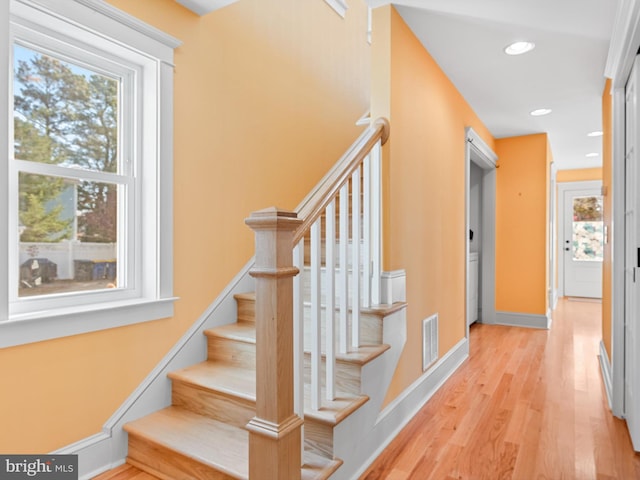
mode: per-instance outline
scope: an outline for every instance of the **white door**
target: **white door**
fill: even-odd
[[[639,198],[637,191],[640,186],[640,170],[637,165],[638,159],[639,134],[637,86],[639,81],[640,70],[638,56],[635,62],[626,90],[626,135],[625,158],[625,316],[625,384],[624,407],[625,417],[635,450],[640,452],[640,347],[639,322],[637,305],[640,282],[639,254],[640,240],[638,213],[640,209],[638,204]]]
[[[563,214],[564,220],[562,244],[563,248],[564,276],[564,295],[574,297],[602,298],[603,226],[603,203],[600,189],[587,189],[565,190],[563,200],[564,210]]]

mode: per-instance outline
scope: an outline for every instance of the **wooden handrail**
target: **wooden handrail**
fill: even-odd
[[[333,198],[335,198],[343,185],[347,182],[353,173],[379,140],[384,145],[388,139],[390,132],[390,124],[386,118],[381,117],[374,121],[373,125],[366,129],[334,166],[323,178],[312,192],[304,199],[296,210],[297,216],[303,221],[294,234],[294,246],[302,239],[315,221],[319,218]]]

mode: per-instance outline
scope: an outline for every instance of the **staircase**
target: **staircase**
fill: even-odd
[[[363,368],[386,353],[390,347],[383,343],[384,319],[405,305],[371,305],[369,285],[363,295],[357,287],[355,296],[347,298],[347,290],[335,291],[329,278],[340,277],[342,269],[345,280],[356,285],[372,275],[357,265],[337,264],[325,246],[361,242],[360,237],[318,242],[318,232],[309,249],[302,238],[310,239],[310,224],[323,225],[322,234],[331,225],[341,225],[332,215],[325,221],[324,205],[299,221],[288,214],[281,215],[276,210],[260,212],[247,222],[257,233],[256,265],[253,272],[258,293],[236,294],[237,322],[206,330],[207,360],[168,374],[173,387],[171,406],[124,425],[129,441],[127,462],[162,479],[321,479],[329,478],[343,465],[334,448],[336,428],[370,400],[363,392]],[[275,212],[275,233],[270,240],[282,238],[281,225],[285,224],[287,240],[283,250],[298,259],[298,269],[279,263],[283,257],[261,247],[260,235],[264,235],[263,219]],[[345,213],[354,202],[361,217],[363,210],[349,191],[350,201],[341,205]],[[276,259],[272,265],[265,264],[265,252]],[[344,197],[348,181],[338,180]],[[351,258],[361,258],[359,247],[352,250]],[[334,334],[334,330],[350,333],[346,339]],[[292,304],[293,290],[298,292],[296,305]],[[300,269],[295,288],[290,283]],[[297,254],[291,253],[293,244],[300,246]],[[335,176],[336,167],[322,181]],[[351,219],[355,216],[351,211],[344,215]],[[333,201],[340,196],[334,188]],[[347,258],[346,246],[341,257]],[[321,324],[319,315],[327,319]],[[379,127],[375,135],[383,134]]]
[[[206,361],[169,374],[172,384],[172,406],[126,425],[125,429],[129,435],[129,453],[127,462],[162,479],[248,479],[248,434],[245,427],[255,415],[256,393],[255,370],[255,294],[235,295],[238,306],[238,322],[206,331],[208,346],[208,357]],[[368,397],[360,394],[360,373],[362,366],[384,353],[389,347],[382,344],[364,345],[357,350],[337,357],[337,376],[338,396],[334,402],[324,402],[320,410],[312,410],[308,404],[310,400],[307,391],[304,432],[305,451],[302,479],[327,479],[343,462],[333,458],[333,428],[366,402]],[[366,314],[369,336],[380,337],[385,310],[370,311]]]

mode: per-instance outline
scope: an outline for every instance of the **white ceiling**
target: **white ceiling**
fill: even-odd
[[[602,129],[601,114],[601,99],[605,81],[604,72],[611,34],[619,0],[398,0],[395,4],[399,13],[496,138],[544,132],[548,132],[557,170],[601,166],[601,138],[589,138],[586,133]],[[537,47],[531,52],[521,56],[508,56],[502,51],[508,44],[521,40],[533,41]],[[538,108],[551,108],[554,112],[544,117],[531,117],[528,112]],[[372,7],[390,2],[382,0],[370,0]],[[600,156],[590,159],[584,155],[596,151]]]

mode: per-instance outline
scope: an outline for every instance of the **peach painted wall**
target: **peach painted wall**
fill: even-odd
[[[496,310],[500,311],[531,314],[546,315],[548,306],[547,286],[548,282],[548,196],[550,151],[546,134],[535,134],[525,136],[497,139],[495,143],[498,162],[496,197]]]
[[[603,180],[603,167],[595,167],[593,168],[576,169],[566,170],[559,170],[556,174],[556,183],[571,182],[582,181]]]
[[[439,352],[442,358],[465,334],[465,126],[472,126],[492,148],[493,138],[479,119],[404,22],[393,7],[385,6],[374,10],[372,110],[374,116],[384,115],[391,120],[391,135],[385,158],[385,270],[405,269],[407,273],[407,342],[387,396],[388,402],[413,383],[422,373],[422,320],[435,313],[439,314]]]
[[[104,423],[253,255],[253,234],[243,223],[251,211],[274,205],[292,210],[361,132],[354,122],[370,107],[370,46],[367,41],[367,8],[363,0],[350,0],[345,20],[339,17],[324,1],[243,0],[201,18],[171,0],[108,0],[114,5],[184,41],[175,54],[175,186],[174,251],[176,308],[174,318],[139,325],[0,350],[0,453],[39,453],[51,451],[99,432]]]
[[[612,98],[610,93],[611,87],[611,81],[607,79],[602,96],[603,134],[602,156],[603,164],[602,184],[606,192],[604,196],[604,224],[607,228],[609,233],[608,243],[604,245],[603,272],[602,320],[602,339],[611,362],[612,342],[612,246],[614,232],[612,228],[612,136],[613,129],[612,124]]]

